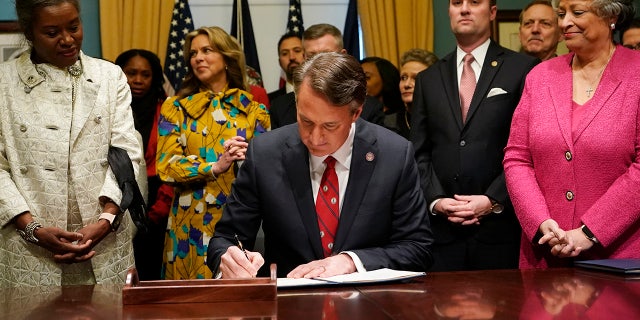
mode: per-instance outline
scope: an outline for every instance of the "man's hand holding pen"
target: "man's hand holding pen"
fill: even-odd
[[[224,254],[222,255],[219,267],[220,277],[225,279],[242,278],[253,278],[257,276],[257,272],[264,263],[264,259],[260,253],[245,250],[237,235],[234,235],[235,245],[229,246]],[[328,277],[343,274],[353,273],[357,271],[355,264],[351,257],[346,252],[333,256],[300,265],[290,272],[287,276],[289,278],[305,278]]]
[[[238,241],[237,246],[230,246],[225,253],[221,256],[221,260],[219,270],[222,274],[222,278],[251,278],[256,277],[259,269],[264,263],[264,260],[260,253],[256,252],[247,251],[240,247],[243,245]]]

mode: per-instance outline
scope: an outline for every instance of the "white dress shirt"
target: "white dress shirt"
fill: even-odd
[[[309,156],[310,175],[314,200],[315,202],[320,188],[320,184],[326,165],[324,161],[329,155],[336,159],[335,171],[338,178],[339,190],[339,204],[340,212],[342,212],[342,206],[344,202],[344,198],[346,187],[348,183],[355,131],[355,121],[351,126],[349,134],[342,146],[332,154],[319,157],[311,154]],[[350,251],[344,251],[343,253],[348,254],[352,259],[358,272],[365,272],[366,270],[363,264],[356,254]]]
[[[285,92],[288,93],[292,92],[294,91],[294,87],[292,83],[286,82],[285,83]]]
[[[483,65],[488,49],[490,43],[490,39],[487,39],[485,42],[470,52],[474,56],[474,61],[470,64],[474,72],[477,84],[479,78]],[[467,52],[463,51],[458,45],[456,52],[457,70],[457,82],[459,86],[460,84],[464,62],[463,60]]]

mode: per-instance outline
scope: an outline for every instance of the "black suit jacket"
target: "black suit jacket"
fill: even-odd
[[[423,198],[412,146],[410,142],[384,128],[359,119],[356,124],[350,171],[334,245],[334,252],[351,251],[358,255],[368,271],[385,267],[397,269],[425,271],[432,263],[430,248],[432,240],[426,204]],[[259,273],[265,275],[269,264],[277,263],[278,275],[282,277],[299,265],[323,258],[323,254],[311,185],[308,150],[299,137],[297,123],[255,137],[250,143],[245,161],[239,171],[226,204],[221,220],[217,223],[214,236],[209,243],[207,265],[216,272],[221,256],[234,242],[234,233],[250,250],[254,245],[257,231],[262,221],[265,239],[265,265]]]
[[[277,98],[281,96],[286,95],[286,89],[287,88],[283,87],[269,93],[268,94],[268,98],[270,102],[274,101]]]
[[[416,156],[426,200],[430,203],[438,198],[451,197],[455,194],[464,195],[485,195],[505,205],[504,213],[484,216],[479,225],[465,227],[451,223],[441,215],[430,215],[436,244],[449,242],[462,238],[471,238],[484,243],[518,243],[520,236],[520,227],[508,198],[502,163],[504,155],[503,151],[508,138],[512,115],[520,99],[526,75],[537,63],[537,59],[506,49],[491,41],[469,110],[466,123],[462,122],[457,78],[456,51],[451,53],[418,75],[414,95],[412,114],[411,139],[416,149]]]
[[[295,96],[294,92],[291,92],[272,100],[270,109],[271,129],[275,129],[283,126],[297,122],[297,118]],[[372,123],[380,125],[384,125],[384,115],[382,102],[370,96],[366,96],[362,112],[360,118]]]

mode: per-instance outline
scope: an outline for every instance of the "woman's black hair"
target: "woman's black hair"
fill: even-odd
[[[148,61],[151,67],[152,72],[152,76],[151,91],[155,90],[158,91],[163,90],[164,78],[163,70],[159,59],[157,55],[150,51],[142,49],[131,49],[122,53],[116,58],[115,63],[117,65],[122,69],[123,69],[130,59],[136,56],[140,56]]]
[[[361,60],[359,64],[368,63],[374,63],[380,75],[383,84],[381,92],[382,100],[383,103],[388,109],[386,113],[389,114],[394,113],[404,108],[404,104],[402,100],[399,88],[400,76],[399,70],[388,60],[378,57],[368,57]]]

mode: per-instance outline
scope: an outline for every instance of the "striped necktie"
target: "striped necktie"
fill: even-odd
[[[339,188],[337,175],[335,171],[335,167],[336,159],[329,155],[324,161],[326,167],[320,182],[320,187],[318,191],[316,202],[316,210],[323,251],[325,257],[331,256],[335,234],[337,229],[339,218]]]

